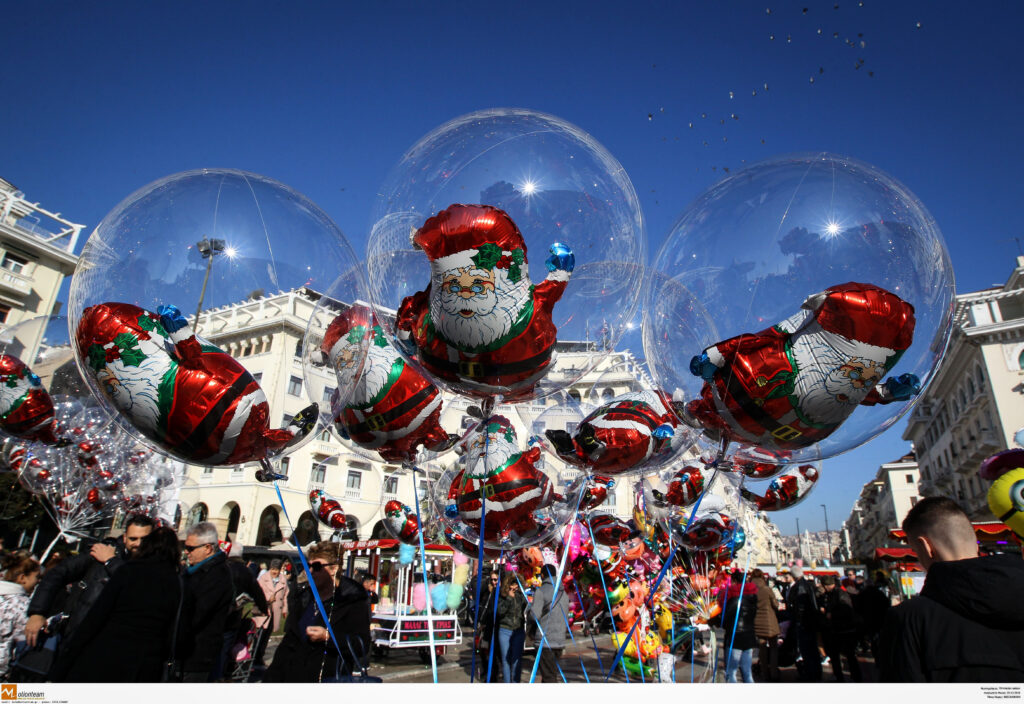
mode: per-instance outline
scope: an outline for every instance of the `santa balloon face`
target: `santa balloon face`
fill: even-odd
[[[760,496],[744,488],[740,490],[743,498],[754,502],[759,510],[770,511],[782,510],[794,506],[808,496],[819,477],[819,470],[814,465],[802,465],[798,467],[791,467],[775,478],[769,483],[767,491],[764,496]]]
[[[920,390],[920,381],[909,373],[880,383],[912,342],[915,322],[913,307],[891,292],[869,284],[846,283],[806,298],[799,312],[771,328],[755,334],[745,334],[717,343],[692,360],[690,372],[705,379],[700,398],[689,403],[684,415],[714,439],[723,438],[775,452],[794,451],[811,446],[832,434],[858,406],[908,400]]]
[[[138,431],[179,459],[206,465],[231,465],[265,459],[309,434],[316,417],[315,405],[297,414],[287,429],[269,429],[269,404],[258,383],[247,370],[227,354],[194,336],[180,312],[172,306],[162,306],[160,316],[125,303],[105,303],[85,309],[78,326],[76,345],[85,371],[92,377],[102,392]]]
[[[537,286],[530,282],[525,243],[515,223],[504,211],[490,206],[454,204],[426,221],[413,237],[413,245],[425,252],[431,263],[431,281],[428,289],[405,299],[399,309],[397,323],[399,339],[407,341],[415,357],[434,378],[442,380],[463,393],[481,397],[502,395],[507,399],[524,399],[532,396],[535,384],[545,375],[550,364],[557,333],[552,320],[552,310],[564,290],[574,266],[574,254],[564,245],[553,243],[547,263],[549,276]]]
[[[572,436],[564,431],[548,429],[545,433],[561,459],[576,466],[589,468],[596,473],[615,476],[626,472],[641,471],[666,460],[688,444],[689,434],[680,424],[677,416],[670,408],[671,402],[664,394],[647,391],[625,393],[605,404],[586,417]]]
[[[321,348],[336,373],[340,389],[351,389],[345,397],[345,407],[336,411],[335,426],[341,435],[362,448],[376,450],[386,461],[413,462],[420,445],[436,453],[449,448],[451,438],[439,423],[442,401],[438,389],[399,356],[397,350],[391,346],[370,310],[363,306],[354,306],[334,319],[328,327]]]
[[[52,400],[43,387],[39,377],[17,358],[6,354],[0,354],[0,430],[16,437],[29,440],[38,440],[52,444],[57,441],[54,435],[54,408]]]
[[[309,493],[309,501],[312,512],[320,522],[333,530],[343,530],[346,526],[346,517],[343,509],[338,501],[321,490],[314,490]]]

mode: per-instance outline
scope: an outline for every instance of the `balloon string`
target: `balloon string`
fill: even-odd
[[[613,632],[616,632],[612,607],[608,594],[600,559],[597,559],[597,569],[608,609],[609,617],[612,623]],[[625,648],[625,643],[613,661],[608,672],[605,677],[605,682],[611,677],[617,664],[621,664],[627,683],[630,683],[629,674],[624,664],[621,660],[621,653]],[[593,537],[592,524],[588,515],[587,519],[592,541]]]
[[[298,554],[314,599],[324,619],[326,628],[338,654],[339,663],[345,661],[328,616],[328,612],[325,607],[320,596],[309,565],[301,547],[298,543],[298,538],[289,516],[280,490],[278,481],[275,479],[273,483],[284,515],[295,541]],[[353,663],[354,668],[359,663]]]
[[[424,532],[424,526],[420,512],[418,487],[416,483],[416,474],[419,470],[409,461],[404,464],[411,472],[414,484],[414,493],[418,530],[418,534],[421,556],[421,564],[424,582],[424,589],[426,593],[428,634],[432,671],[434,683],[438,682],[432,607],[432,596],[428,581],[426,564],[428,557],[425,549]]]
[[[575,577],[574,575],[571,577],[577,596],[585,624],[586,622],[586,608]],[[590,635],[595,652],[601,671],[602,677],[606,674],[598,647],[592,629]]]
[[[620,662],[623,654],[629,642],[639,623],[639,617],[631,627],[627,638],[619,648],[613,661],[608,678],[615,669],[616,664]],[[669,555],[659,574],[654,586],[651,590],[652,595],[656,593],[674,557],[676,548],[672,547]],[[683,532],[687,532],[691,526],[701,502],[707,492],[711,482],[710,481],[705,484],[691,513]]]
[[[569,637],[575,647],[576,643],[569,620],[564,608],[560,607],[560,610],[563,616],[563,619],[566,625]],[[577,655],[586,683],[590,683],[589,676],[582,659],[582,654],[578,652]]]
[[[749,565],[750,551],[748,551],[746,563],[741,584],[740,592],[737,603],[736,612],[726,659],[726,669],[728,670],[731,663],[731,656],[734,645],[734,640],[740,614],[743,599],[747,573],[746,569]],[[728,605],[728,597],[725,604]]]
[[[494,646],[496,635],[494,632],[494,626],[496,625],[498,601],[500,585],[500,580],[499,584],[492,594],[494,596],[491,616],[492,632],[491,641],[489,642],[488,655],[488,665],[487,669],[486,682],[490,683],[495,652],[496,648]],[[500,565],[504,560],[504,550],[502,550],[498,560]],[[498,570],[496,565],[495,570]]]
[[[533,613],[532,608],[527,608],[536,623],[541,636],[541,642],[538,647],[535,657],[533,670],[535,674],[541,655],[543,646],[547,641],[547,637],[538,617]],[[525,590],[524,586],[519,578],[518,573],[513,573],[519,586],[520,592],[525,598]],[[561,669],[558,665],[556,660],[555,664],[563,681],[568,683]],[[552,607],[555,602],[555,598],[553,594],[552,603]],[[533,682],[533,676],[529,682]]]
[[[558,593],[568,556],[568,549],[563,546],[563,552],[555,579],[552,600],[553,604],[557,599]],[[570,533],[576,526],[578,522],[579,508],[581,504],[584,491],[581,489],[578,494],[577,499],[577,504],[573,513],[573,519],[569,526]],[[533,683],[535,679],[544,645],[544,639],[538,647],[529,683]]]

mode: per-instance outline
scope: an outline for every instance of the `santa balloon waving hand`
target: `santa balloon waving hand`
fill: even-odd
[[[431,282],[427,289],[404,299],[397,314],[398,336],[431,374],[458,387],[462,392],[480,397],[504,396],[506,400],[527,399],[548,369],[558,333],[552,321],[552,310],[564,291],[574,267],[574,254],[565,244],[553,243],[546,263],[549,273],[545,280],[536,286],[530,282],[525,241],[517,226],[504,211],[490,206],[454,204],[427,220],[413,235],[413,245],[427,253],[431,267]]]
[[[713,345],[691,361],[690,371],[705,380],[701,396],[688,404],[685,415],[709,434],[774,451],[786,451],[807,448],[832,434],[858,406],[908,400],[920,391],[920,380],[911,373],[881,381],[912,343],[915,323],[914,307],[889,291],[870,284],[846,283],[808,297],[797,314],[759,333],[740,335]]]

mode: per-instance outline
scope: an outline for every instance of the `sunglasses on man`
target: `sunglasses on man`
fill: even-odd
[[[207,546],[212,546],[212,544],[202,544],[190,546],[186,544],[183,548],[185,552],[190,553],[196,549]]]

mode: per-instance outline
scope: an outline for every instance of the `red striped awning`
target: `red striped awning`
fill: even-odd
[[[984,542],[1000,540],[1011,540],[1013,535],[1013,531],[1003,523],[998,521],[993,521],[989,522],[984,522],[972,523],[978,540]],[[889,535],[890,539],[906,541],[906,533],[901,529],[897,528],[889,531]]]
[[[874,559],[888,561],[898,561],[910,559],[916,561],[916,553],[910,548],[896,547],[898,548],[875,548]]]

